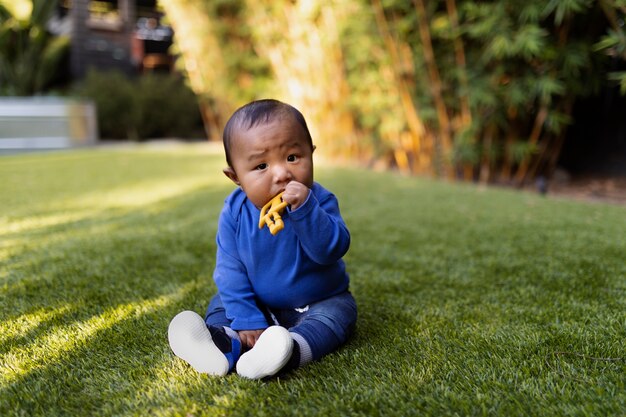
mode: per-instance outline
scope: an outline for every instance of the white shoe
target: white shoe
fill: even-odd
[[[251,379],[259,379],[274,375],[283,368],[290,359],[293,349],[293,340],[288,330],[280,326],[271,326],[263,332],[252,349],[241,356],[236,366],[237,372],[240,376]]]
[[[174,317],[169,325],[168,332],[168,337],[170,346],[175,355],[187,362],[198,372],[213,375],[223,376],[227,374],[229,370],[229,363],[226,357],[213,342],[210,332],[201,316],[194,312],[190,311],[183,311]]]

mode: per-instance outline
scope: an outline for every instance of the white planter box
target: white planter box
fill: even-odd
[[[96,109],[94,103],[87,101],[58,98],[0,97],[0,150],[55,149],[92,145],[97,142],[98,137]]]

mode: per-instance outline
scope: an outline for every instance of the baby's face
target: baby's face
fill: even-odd
[[[241,129],[236,130],[232,136],[231,147],[231,157],[232,169],[228,168],[224,171],[228,177],[241,187],[253,204],[259,208],[266,204],[272,197],[283,191],[289,182],[294,181],[300,182],[310,188],[313,183],[313,165],[312,156],[313,150],[302,126],[290,116],[283,116],[264,124],[257,125],[247,130]]]

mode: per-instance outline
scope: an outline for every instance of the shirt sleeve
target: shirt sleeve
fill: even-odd
[[[309,196],[303,205],[289,213],[294,229],[306,254],[316,263],[324,265],[330,265],[341,259],[349,249],[350,241],[350,234],[340,214],[338,202],[335,196],[331,193],[321,193],[319,201],[313,191],[309,191]]]
[[[256,330],[268,327],[265,317],[256,304],[254,292],[245,267],[239,258],[236,241],[236,223],[227,209],[223,209],[218,224],[216,266],[213,277],[225,309],[227,318],[232,321],[231,326],[232,330]]]

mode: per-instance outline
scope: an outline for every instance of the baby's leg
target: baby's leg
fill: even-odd
[[[228,319],[219,294],[216,294],[212,299],[205,314],[205,324],[210,327],[222,328],[230,338],[235,339],[240,342],[240,340],[237,332],[231,329],[231,320]]]
[[[348,291],[297,310],[293,313],[282,316],[293,323],[286,324],[279,318],[282,325],[288,326],[294,340],[298,344],[299,358],[294,358],[288,366],[295,367],[301,366],[313,360],[317,360],[337,349],[347,341],[353,332],[356,325],[357,313],[356,301]]]
[[[217,293],[212,299],[209,304],[205,316],[205,323],[209,326],[222,327],[226,327],[230,328],[231,322],[226,316],[225,310],[220,297]]]

